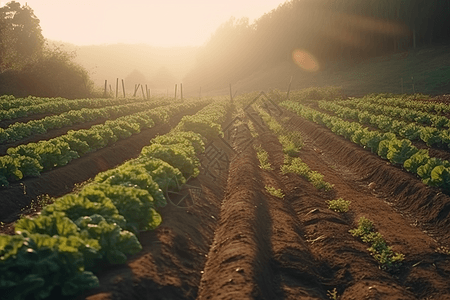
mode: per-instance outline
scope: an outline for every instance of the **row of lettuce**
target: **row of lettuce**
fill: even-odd
[[[450,148],[450,130],[441,127],[450,127],[450,120],[443,116],[431,115],[426,113],[414,112],[402,112],[402,108],[389,108],[389,111],[396,110],[394,117],[390,117],[387,108],[378,107],[376,111],[372,109],[368,110],[353,109],[348,107],[342,106],[340,102],[319,101],[319,107],[326,110],[334,113],[338,116],[344,119],[355,120],[363,124],[377,127],[379,129],[386,132],[392,132],[402,137],[413,141],[420,140],[426,143],[428,147]],[[433,126],[424,126],[420,125],[420,120]],[[422,118],[426,114],[426,120]],[[370,106],[379,106],[372,104]]]
[[[109,120],[102,124],[94,125],[88,129],[72,130],[63,135],[48,140],[44,140],[34,143],[23,144],[18,146],[9,148],[6,155],[0,157],[0,186],[6,187],[9,183],[23,178],[39,176],[41,172],[50,170],[56,167],[63,166],[67,164],[74,159],[78,158],[88,153],[105,147],[119,140],[129,137],[133,134],[139,133],[143,129],[152,127],[156,124],[166,123],[170,117],[192,107],[200,104],[192,102],[190,103],[178,103],[154,108],[118,118],[114,120]]]
[[[280,104],[280,105],[315,123],[326,126],[333,132],[346,138],[357,144],[369,149],[384,159],[388,159],[391,163],[403,166],[408,171],[418,175],[425,184],[442,188],[450,192],[450,162],[434,157],[430,157],[428,149],[419,149],[413,145],[409,139],[398,139],[394,133],[390,132],[382,132],[374,130],[370,130],[359,123],[346,121],[338,117],[329,115],[310,108],[296,102],[290,101],[286,101]]]
[[[23,104],[16,107],[5,108],[0,110],[0,121],[7,120],[39,114],[55,114],[77,109],[88,108],[98,108],[108,106],[131,103],[143,101],[137,98],[115,99],[84,99],[70,100],[63,98],[48,98],[54,101],[42,101],[37,100],[33,97],[20,99],[18,102]],[[35,100],[36,104],[32,102],[26,102],[28,98],[31,101]]]
[[[98,174],[92,183],[85,186],[78,194],[69,194],[58,199],[52,204],[45,207],[35,219],[23,218],[16,222],[16,235],[0,235],[0,293],[3,299],[43,299],[56,295],[74,295],[84,289],[92,288],[100,285],[94,273],[105,263],[116,264],[126,262],[127,256],[139,252],[142,248],[137,237],[140,231],[155,229],[162,221],[157,209],[166,205],[166,194],[168,190],[175,190],[188,179],[199,174],[199,162],[197,155],[203,152],[205,141],[222,134],[221,125],[230,106],[225,102],[215,102],[206,106],[195,115],[183,117],[177,127],[167,134],[152,139],[149,146],[143,148],[139,157],[111,170]]]
[[[56,101],[60,101],[66,98],[59,97],[53,98],[41,97],[29,96],[25,98],[16,98],[12,95],[1,95],[0,98],[0,110],[6,110],[14,108],[16,108],[24,106],[36,105],[48,102]],[[67,100],[70,101],[72,100]]]
[[[445,114],[450,113],[450,106],[446,103],[433,101],[429,101],[429,96],[425,95],[416,94],[412,95],[402,94],[404,95],[398,95],[386,93],[382,94],[370,94],[365,96],[361,98],[350,98],[351,102],[358,103],[362,102],[365,103],[370,103],[379,104],[383,106],[387,106],[401,108],[407,108],[416,111],[421,111],[425,112],[441,114]],[[419,101],[416,99],[423,99],[423,101]]]
[[[26,122],[15,122],[4,129],[0,127],[0,143],[17,141],[36,134],[43,134],[53,129],[57,129],[83,123],[104,119],[115,119],[119,117],[146,110],[164,105],[169,104],[169,100],[159,99],[161,100],[135,102],[110,106],[99,108],[83,108],[69,111],[56,115],[47,116],[41,119],[33,120]]]
[[[375,103],[369,100],[358,99],[335,101],[332,102],[341,106],[359,110],[360,111],[364,111],[373,115],[383,115],[410,122],[414,122],[429,126],[435,127],[440,129],[443,128],[450,128],[450,121],[447,117],[436,112],[431,112],[418,110],[418,109],[386,105],[385,102],[391,103],[397,103],[399,99],[393,98],[395,99],[384,99],[385,101],[381,103]],[[421,103],[416,101],[410,101],[416,103]],[[441,104],[449,107],[448,104]]]

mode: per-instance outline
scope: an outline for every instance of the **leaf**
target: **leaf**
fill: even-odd
[[[88,289],[99,287],[99,281],[97,277],[93,273],[89,271],[85,271],[80,273],[77,273],[72,277],[65,280],[62,286],[62,294],[66,296],[74,295],[78,293],[83,290]]]
[[[418,149],[414,146],[412,145],[411,141],[406,139],[400,140],[394,139],[389,142],[389,147],[388,152],[386,157],[393,163],[400,164],[402,164],[413,155],[418,152]]]

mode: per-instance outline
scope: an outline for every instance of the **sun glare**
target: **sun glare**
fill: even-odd
[[[315,57],[311,54],[305,50],[299,49],[297,49],[293,51],[292,56],[293,61],[300,67],[305,70],[308,71],[312,72],[320,70],[319,69],[319,64]]]

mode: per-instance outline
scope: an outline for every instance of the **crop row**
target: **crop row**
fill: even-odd
[[[443,145],[450,146],[450,131],[447,129],[440,129],[435,127],[423,126],[413,122],[407,122],[395,119],[388,116],[374,114],[370,111],[361,111],[359,110],[341,106],[337,103],[324,101],[319,101],[319,107],[326,110],[333,112],[340,117],[346,119],[358,120],[361,123],[374,126],[385,132],[392,132],[402,137],[412,140],[421,140],[426,143],[429,147],[437,146],[442,147]],[[435,116],[439,118],[443,118],[448,121],[446,117]]]
[[[384,115],[399,119],[404,120],[411,122],[415,122],[434,127],[439,128],[450,128],[450,121],[447,117],[431,113],[408,108],[394,107],[378,103],[373,103],[359,99],[354,99],[352,100],[335,101],[335,103],[341,106],[359,110],[361,111],[365,111],[370,114],[380,115]]]
[[[298,155],[302,147],[304,146],[303,139],[299,131],[291,130],[284,128],[281,124],[276,121],[274,117],[260,107],[257,107],[256,110],[268,126],[270,130],[276,134],[283,150],[284,156],[284,162],[280,169],[282,174],[293,173],[306,178],[316,189],[328,191],[332,189],[333,185],[325,181],[323,175],[316,171],[311,170],[308,165],[301,160]]]
[[[52,204],[44,208],[39,216],[33,219],[25,218],[18,221],[15,226],[16,232],[15,236],[0,235],[0,292],[4,299],[44,299],[52,295],[73,295],[84,289],[96,287],[100,284],[93,272],[98,271],[101,265],[122,263],[126,262],[127,255],[139,252],[142,248],[136,236],[143,230],[152,230],[161,223],[161,217],[156,210],[166,204],[165,191],[175,189],[189,177],[198,174],[199,159],[195,156],[204,151],[205,136],[195,131],[208,132],[215,132],[220,125],[213,120],[224,120],[219,112],[226,114],[227,105],[214,103],[201,110],[194,116],[184,117],[179,124],[172,132],[151,140],[151,145],[144,147],[139,157],[111,170],[98,174],[93,183],[86,186],[77,194],[69,194],[58,199]],[[212,128],[205,130],[205,126]]]
[[[38,120],[32,120],[25,123],[23,122],[17,122],[12,124],[5,129],[0,128],[0,143],[16,141],[20,140],[32,135],[46,133],[48,130],[61,128],[91,121],[102,118],[109,119],[113,119],[133,113],[168,104],[169,100],[151,101],[133,103],[102,107],[103,108],[83,108],[76,110],[72,110],[56,115],[48,116]]]
[[[333,132],[346,138],[357,144],[369,149],[383,158],[388,160],[394,164],[400,165],[408,171],[418,175],[426,185],[440,187],[450,192],[450,162],[437,158],[429,156],[428,149],[418,149],[413,145],[409,139],[397,139],[395,134],[390,132],[384,133],[377,131],[372,131],[358,123],[345,121],[338,117],[329,115],[312,109],[293,101],[286,101],[280,104],[289,110],[294,112],[303,117],[318,124],[327,126]]]
[[[372,94],[373,95],[367,95],[362,98],[358,99],[352,98],[352,100],[356,100],[356,103],[361,102],[368,102],[373,103],[380,104],[384,106],[390,106],[402,108],[407,108],[418,111],[417,110],[426,112],[443,113],[450,113],[450,107],[447,103],[427,102],[413,100],[417,97],[415,95],[411,96],[407,96],[395,97],[391,94],[380,94],[376,95]]]
[[[0,110],[0,121],[5,120],[15,119],[16,118],[30,116],[30,115],[47,113],[52,114],[60,113],[76,109],[87,108],[98,108],[102,107],[130,103],[143,101],[136,98],[118,99],[87,99],[69,100],[62,98],[57,98],[57,101],[48,101],[38,104],[21,106],[5,110]]]
[[[39,176],[42,171],[47,171],[59,166],[64,166],[74,159],[81,157],[87,153],[100,149],[117,141],[128,137],[133,134],[138,133],[145,128],[150,128],[157,124],[167,122],[170,117],[184,110],[197,106],[206,104],[207,100],[202,102],[189,102],[160,107],[122,117],[111,121],[107,121],[103,124],[95,125],[88,129],[83,129],[75,131],[70,131],[66,134],[52,139],[21,145],[7,150],[7,155],[0,157],[0,186],[8,186],[11,181],[19,180],[25,177]]]
[[[14,96],[10,95],[3,95],[1,96],[0,97],[0,109],[2,110],[6,110],[23,106],[36,105],[48,102],[65,100],[68,101],[72,101],[67,99],[61,98],[47,98],[41,97],[29,96],[25,98],[15,98]]]

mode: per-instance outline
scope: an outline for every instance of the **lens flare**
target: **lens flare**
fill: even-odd
[[[307,71],[313,72],[319,70],[319,64],[318,62],[313,55],[306,51],[307,50],[295,49],[292,54],[292,58],[295,63],[296,64],[303,69]]]

